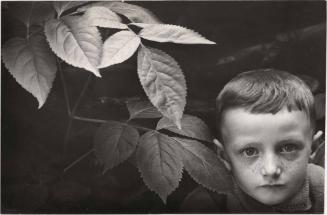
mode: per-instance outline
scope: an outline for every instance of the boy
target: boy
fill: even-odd
[[[230,170],[234,180],[234,189],[228,194],[224,196],[211,192],[201,187],[197,188],[193,193],[186,198],[182,206],[182,210],[198,212],[263,213],[324,213],[324,168],[308,163],[311,150],[312,142],[319,138],[321,131],[314,135],[315,125],[314,100],[312,93],[303,81],[291,74],[271,69],[265,69],[241,73],[227,84],[217,97],[217,127],[222,144],[217,140],[213,140],[220,149],[221,156],[226,166]]]

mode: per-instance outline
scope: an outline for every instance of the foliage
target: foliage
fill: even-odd
[[[160,196],[164,203],[167,198],[179,185],[184,168],[199,184],[218,192],[225,192],[229,189],[230,181],[229,175],[221,162],[213,151],[200,142],[211,142],[212,139],[208,128],[204,122],[196,117],[183,114],[186,103],[187,88],[185,78],[181,68],[174,58],[161,50],[143,45],[143,39],[161,43],[167,42],[183,44],[216,44],[194,31],[180,26],[164,24],[149,10],[136,5],[119,2],[36,2],[28,3],[26,9],[21,13],[14,12],[14,16],[24,23],[26,33],[25,37],[14,37],[5,42],[2,54],[2,58],[6,67],[20,85],[37,98],[40,108],[44,105],[51,89],[57,71],[63,74],[61,63],[65,63],[92,73],[97,77],[101,77],[100,69],[124,62],[137,52],[137,73],[141,84],[150,101],[140,100],[128,100],[126,103],[130,116],[125,122],[98,120],[102,124],[94,135],[94,152],[104,172],[135,156],[137,167],[146,185]],[[154,120],[159,119],[157,127],[152,129],[143,127],[131,122],[135,119],[150,119]],[[54,196],[65,196],[69,185],[63,184]],[[115,33],[104,39],[102,32],[107,29],[115,29]],[[68,103],[69,113],[73,120],[77,105],[71,111]],[[169,131],[176,134],[166,134],[163,130]],[[75,185],[74,192],[80,189]],[[87,83],[81,94],[86,90]]]

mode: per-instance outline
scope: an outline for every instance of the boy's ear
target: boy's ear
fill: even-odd
[[[217,148],[217,153],[218,157],[224,164],[226,168],[230,171],[231,171],[231,167],[227,159],[226,158],[225,150],[223,144],[220,143],[217,139],[213,139],[213,141]]]

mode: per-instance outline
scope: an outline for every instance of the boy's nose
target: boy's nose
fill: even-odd
[[[263,165],[261,170],[261,174],[264,176],[272,177],[274,178],[278,178],[282,172],[281,166],[280,166],[278,158],[276,156],[272,154],[268,154],[267,156],[266,154],[264,161],[263,160]]]

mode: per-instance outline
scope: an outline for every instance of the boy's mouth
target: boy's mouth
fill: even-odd
[[[286,185],[284,184],[279,184],[276,183],[272,184],[265,184],[260,187],[267,188],[282,188]]]

